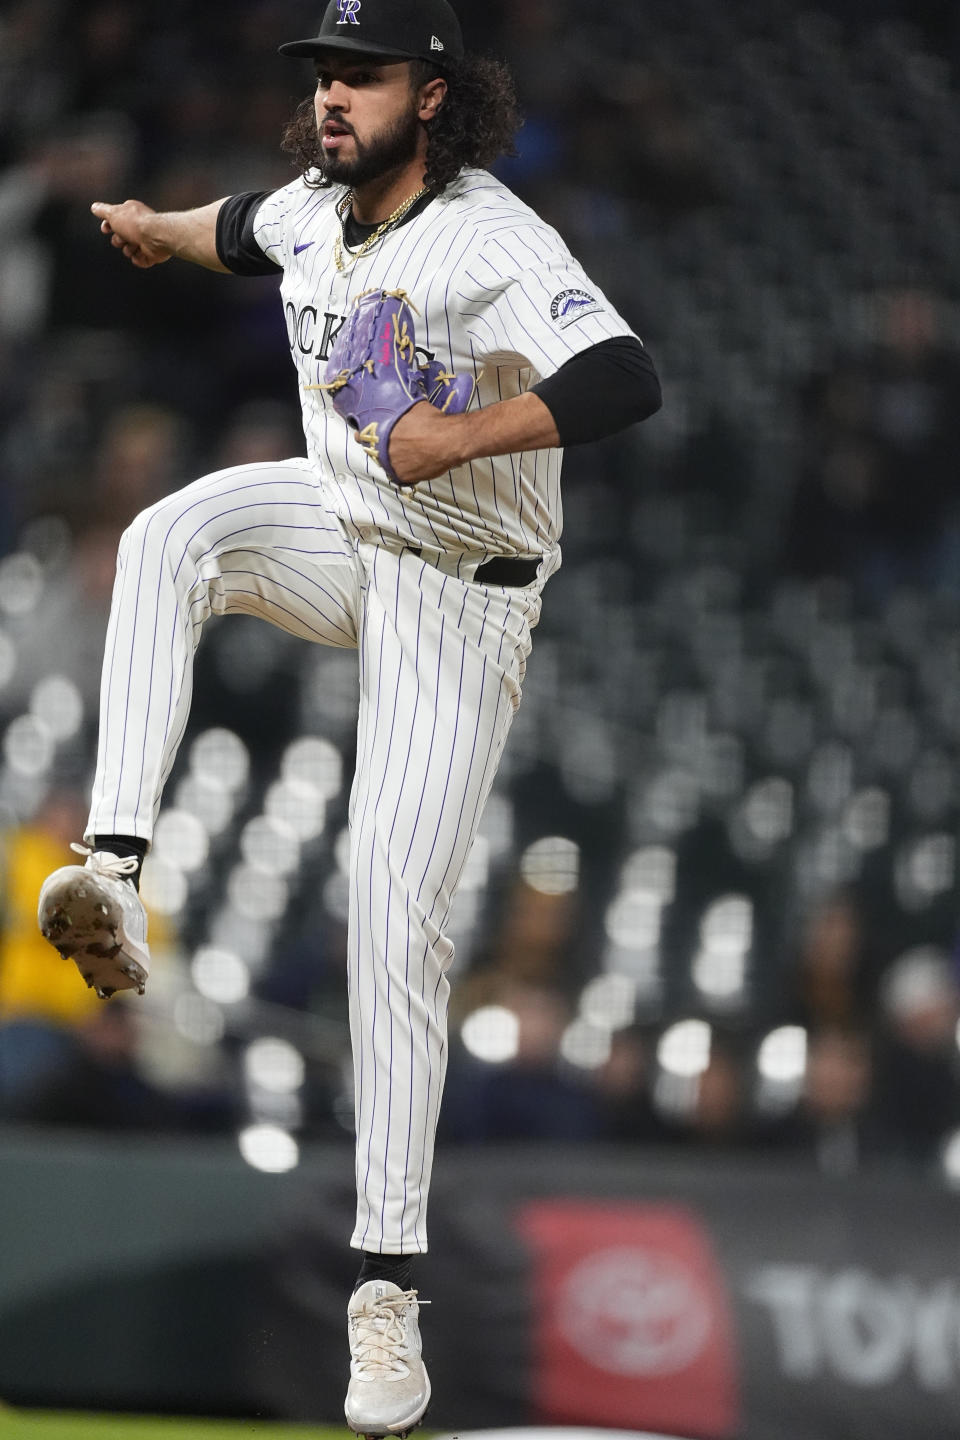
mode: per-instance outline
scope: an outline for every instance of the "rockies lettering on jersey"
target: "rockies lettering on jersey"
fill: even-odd
[[[328,359],[332,345],[346,317],[325,312],[323,316],[319,344],[314,345],[319,323],[316,308],[309,304],[296,311],[291,303],[287,302],[284,308],[290,349],[298,349],[301,354],[314,356],[323,362]],[[414,347],[421,366],[435,359],[435,352],[421,345]]]
[[[629,326],[585,273],[556,231],[487,171],[466,169],[446,191],[341,273],[331,263],[343,188],[311,189],[301,177],[264,199],[253,222],[257,244],[284,270],[282,289],[290,348],[298,372],[307,449],[325,496],[339,518],[359,537],[421,544],[453,553],[544,555],[544,577],[559,565],[561,451],[549,450],[474,461],[402,495],[364,454],[318,385],[338,329],[357,296],[373,288],[404,289],[415,307],[418,350],[423,359],[438,358],[449,370],[472,372],[478,384],[473,404],[481,407],[523,393],[574,355],[607,338],[632,334]]]
[[[298,311],[289,300],[284,307],[288,339],[291,350],[297,349],[302,355],[310,355],[324,361],[328,360],[331,347],[346,316],[325,312],[322,318],[322,324],[318,324],[318,314],[315,305],[304,305]],[[320,335],[319,344],[315,344],[318,331]]]

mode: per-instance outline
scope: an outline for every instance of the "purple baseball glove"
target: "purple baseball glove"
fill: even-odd
[[[379,291],[362,293],[336,337],[326,367],[323,388],[331,393],[333,406],[354,430],[357,441],[396,486],[404,485],[389,463],[389,440],[394,425],[411,407],[424,399],[450,415],[466,408],[473,393],[472,377],[450,375],[435,361],[424,371],[416,363],[413,309],[404,291]]]
[[[431,360],[422,370],[428,401],[444,414],[461,414],[468,408],[476,385],[474,378],[466,373],[457,374],[446,371],[439,360]]]

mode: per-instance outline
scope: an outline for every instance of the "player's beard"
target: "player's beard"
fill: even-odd
[[[326,179],[335,183],[347,185],[354,189],[407,165],[416,157],[420,125],[416,109],[412,108],[365,142],[361,141],[351,126],[350,133],[353,137],[355,153],[352,158],[341,158],[339,154],[324,154],[320,168]]]

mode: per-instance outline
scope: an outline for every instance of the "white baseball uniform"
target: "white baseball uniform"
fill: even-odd
[[[193,652],[209,614],[252,613],[308,640],[358,649],[361,686],[356,770],[350,799],[351,855],[348,979],[356,1097],[357,1220],[352,1245],[394,1254],[426,1250],[426,1203],[446,1060],[447,975],[454,951],[443,930],[520,695],[543,583],[560,562],[560,450],[533,452],[471,462],[404,495],[390,484],[319,389],[333,337],[356,297],[368,289],[404,289],[417,310],[417,348],[453,371],[470,370],[479,380],[474,405],[485,406],[524,392],[580,350],[631,331],[570,254],[559,235],[489,173],[470,170],[340,273],[332,261],[342,188],[313,189],[299,178],[262,201],[253,223],[257,244],[283,271],[281,291],[302,400],[308,458],[236,467],[207,476],[142,513],[124,534],[105,653],[98,766],[87,834],[151,835],[161,793],[189,719]],[[474,582],[477,565],[496,556],[538,558],[537,578],[519,587]]]

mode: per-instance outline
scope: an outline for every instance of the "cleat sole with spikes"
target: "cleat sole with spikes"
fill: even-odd
[[[48,885],[44,895],[40,927],[43,934],[64,959],[74,960],[86,984],[102,999],[108,999],[119,990],[133,990],[143,995],[148,976],[145,967],[123,950],[123,918],[120,907],[104,896],[97,885],[80,883],[66,878],[62,887]]]

